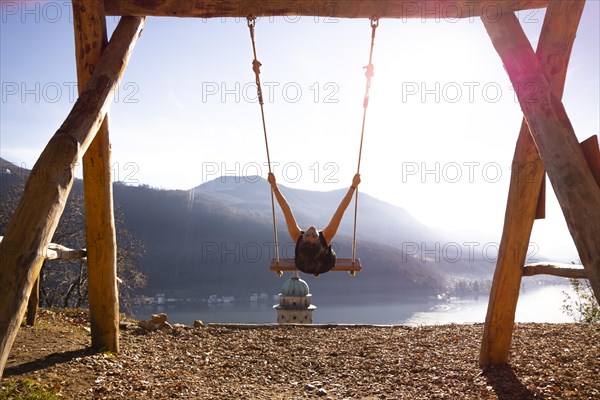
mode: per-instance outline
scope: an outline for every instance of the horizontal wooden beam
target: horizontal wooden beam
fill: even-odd
[[[536,263],[534,264],[529,264],[524,266],[523,271],[523,276],[527,276],[542,275],[542,274],[568,278],[581,279],[586,279],[587,275],[585,271],[581,265],[580,268],[575,268],[571,265],[566,265],[542,263]]]
[[[501,15],[511,12],[543,8],[547,6],[548,0],[394,0],[356,0],[344,1],[322,0],[231,0],[215,1],[179,0],[105,0],[105,15],[116,16],[156,16],[214,18],[225,17],[244,18],[250,15],[258,17],[293,16],[308,16],[328,18],[368,18],[375,16],[380,18],[413,19],[440,19],[453,20],[459,18],[468,18],[481,17],[494,21]]]
[[[87,251],[84,249],[73,249],[54,243],[50,243],[47,247],[45,253],[45,258],[48,260],[54,260],[56,259],[61,260],[65,260],[82,259],[87,258]]]
[[[54,243],[50,243],[42,253],[42,256],[47,260],[51,260],[58,259],[63,260],[78,259],[82,259],[87,257],[87,253],[85,249],[72,249],[59,244]],[[0,236],[0,243],[3,239],[3,236]]]

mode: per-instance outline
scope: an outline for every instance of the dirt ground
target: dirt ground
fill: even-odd
[[[454,325],[411,327],[313,327],[291,326],[255,327],[225,327],[221,326],[179,327],[149,332],[130,322],[123,327],[120,338],[121,351],[117,354],[91,351],[87,312],[83,310],[41,310],[36,327],[22,327],[13,348],[0,386],[5,387],[29,380],[65,399],[297,399],[314,398],[347,399],[514,399],[555,398],[600,399],[600,325],[580,324],[516,324],[509,366],[481,370],[477,363],[483,325]]]

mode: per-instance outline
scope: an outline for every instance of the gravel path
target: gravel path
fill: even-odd
[[[449,325],[416,327],[318,327],[290,326],[232,328],[219,326],[185,327],[148,331],[130,325],[121,331],[121,353],[91,353],[85,311],[64,312],[43,310],[36,328],[21,328],[12,352],[2,385],[29,379],[67,399],[293,399],[316,398],[345,399],[501,399],[556,398],[600,399],[600,326],[585,324],[516,324],[509,366],[482,370],[477,363],[483,325]]]

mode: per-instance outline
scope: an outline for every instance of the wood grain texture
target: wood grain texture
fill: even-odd
[[[107,115],[94,139],[83,157],[84,197],[85,210],[86,244],[89,253],[88,262],[88,289],[92,343],[94,349],[105,349],[115,352],[119,351],[119,313],[117,277],[116,238],[112,187],[110,141],[109,136],[109,119]],[[80,94],[89,81],[107,43],[106,22],[103,0],[73,0],[73,8],[78,84]]]
[[[10,350],[25,312],[32,287],[39,274],[44,257],[44,250],[50,242],[62,213],[74,179],[74,170],[81,153],[85,152],[99,128],[115,93],[135,44],[146,19],[138,17],[126,17],[121,19],[100,62],[97,66],[90,81],[62,125],[49,141],[32,169],[25,186],[23,194],[0,245],[0,339],[0,379],[3,373]]]
[[[503,230],[486,316],[479,361],[480,365],[498,365],[507,363],[512,340],[512,333],[523,268],[539,200],[540,190],[544,177],[544,166],[526,120],[523,119],[513,159],[511,177]],[[548,6],[537,50],[537,60],[528,42],[530,63],[529,68],[543,73],[554,88],[556,96],[562,96],[571,50],[585,1],[579,0],[570,2],[551,1]],[[503,45],[509,48],[513,46],[513,41],[520,40],[521,46],[525,46],[521,37],[505,36],[493,39],[494,45]],[[530,83],[526,81],[512,84],[523,89],[519,92],[522,98],[525,93],[525,86]],[[513,31],[521,29],[513,15],[509,15]],[[503,23],[487,23],[486,28],[493,31],[499,28]],[[519,59],[526,50],[521,49],[518,53],[509,53],[508,58]],[[506,43],[496,43],[500,40]]]
[[[375,15],[381,18],[424,19],[435,19],[454,20],[458,18],[471,18],[483,16],[492,20],[505,13],[543,8],[547,6],[548,0],[435,0],[347,0],[343,1],[321,0],[289,0],[285,1],[275,0],[228,0],[214,1],[178,0],[105,0],[106,15],[162,16],[208,18],[230,17],[244,18],[250,15],[258,17],[289,16],[309,16],[326,18],[331,22],[335,22],[334,18],[369,18]]]

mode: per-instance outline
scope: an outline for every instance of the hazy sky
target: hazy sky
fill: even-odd
[[[482,231],[499,239],[503,222],[511,163],[522,114],[508,78],[479,18],[456,20],[381,20],[377,35],[374,56],[375,67],[363,149],[361,191],[404,208],[427,225],[451,231]],[[115,180],[164,188],[188,189],[223,175],[267,175],[266,155],[251,63],[252,51],[246,20],[149,18],[131,59],[110,115]],[[371,31],[368,20],[289,18],[258,19],[256,33],[258,57],[261,62],[271,158],[280,183],[291,187],[325,191],[348,186],[356,170],[365,82],[363,66],[367,65]],[[30,169],[44,146],[66,117],[76,98],[76,77],[71,2],[2,2],[0,33],[0,79],[2,86],[0,156]],[[563,102],[580,141],[599,132],[600,10],[598,0],[588,0],[571,58]],[[533,240],[540,252],[577,259],[563,217],[549,184],[547,220],[535,222]],[[536,46],[545,10],[522,11],[517,15],[532,44]],[[114,17],[108,19],[110,32],[117,23]]]

